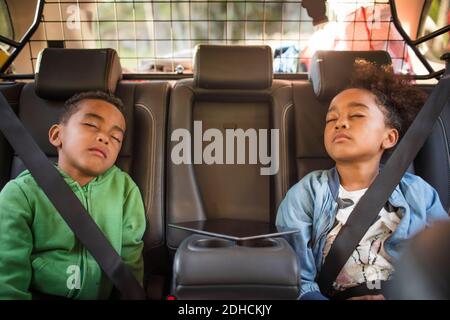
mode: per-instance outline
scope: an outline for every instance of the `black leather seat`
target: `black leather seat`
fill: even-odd
[[[87,50],[45,49],[35,83],[1,83],[0,88],[27,128],[51,160],[56,160],[56,152],[48,141],[48,127],[57,120],[63,101],[76,92],[87,90],[102,90],[114,92],[124,102],[128,116],[128,131],[117,164],[131,175],[141,189],[150,226],[145,236],[145,256],[148,280],[153,283],[162,283],[170,266],[167,248],[176,249],[189,233],[168,229],[166,234],[167,223],[222,218],[234,218],[274,222],[277,206],[290,186],[312,170],[329,168],[335,164],[327,155],[323,143],[324,119],[331,97],[348,83],[349,70],[356,56],[381,63],[391,62],[384,52],[318,52],[314,58],[310,81],[284,81],[272,79],[271,54],[267,47],[213,46],[200,46],[195,63],[195,79],[179,80],[171,92],[169,82],[121,82],[121,72],[117,54],[109,49]],[[170,139],[174,129],[184,128],[194,137],[193,122],[202,120],[203,130],[214,127],[224,133],[226,129],[280,129],[280,153],[278,173],[272,176],[260,176],[261,164],[174,164],[171,159],[171,151],[177,142]],[[413,170],[436,188],[446,209],[450,207],[450,110],[445,109],[431,135],[415,161]],[[0,135],[0,188],[25,168],[1,135]],[[171,99],[166,132],[167,107],[170,93]],[[161,290],[151,291],[151,297],[160,297]],[[161,288],[151,284],[150,289]]]
[[[224,46],[200,45],[197,50],[195,58],[194,79],[178,81],[172,90],[169,115],[169,131],[167,209],[167,219],[169,223],[204,220],[233,219],[260,221],[273,223],[276,214],[275,193],[279,191],[280,175],[261,175],[261,163],[250,164],[247,152],[246,164],[235,164],[225,163],[226,153],[231,151],[224,148],[223,163],[206,164],[202,159],[194,159],[204,151],[195,148],[195,141],[202,132],[195,121],[201,121],[202,129],[216,129],[226,143],[226,129],[250,129],[263,130],[278,129],[279,118],[292,103],[292,89],[289,81],[272,80],[272,54],[269,46]],[[281,299],[296,298],[299,290],[297,261],[293,251],[284,239],[263,240],[237,245],[231,241],[207,238],[197,235],[189,236],[189,232],[168,228],[167,243],[172,250],[178,248],[174,261],[173,292],[179,299],[264,299]],[[172,135],[176,130],[192,137],[193,154],[187,154],[188,163],[178,164],[171,159],[172,153],[180,142],[178,134]],[[266,141],[264,147],[270,151],[270,141]]]
[[[139,187],[142,195],[149,224],[145,237],[145,254],[146,274],[150,279],[168,269],[164,253],[164,208],[163,204],[164,190],[164,166],[166,117],[170,87],[169,83],[161,81],[136,83],[121,81],[122,73],[118,55],[113,49],[45,49],[42,54],[39,69],[35,82],[27,83],[13,83],[0,86],[1,91],[16,111],[20,119],[50,160],[57,161],[56,149],[48,142],[48,130],[51,125],[56,123],[65,100],[77,92],[99,90],[113,93],[123,101],[127,120],[127,132],[116,164],[122,169],[130,174]],[[2,136],[0,140],[0,188],[9,180],[18,175],[24,168],[20,159],[13,152]]]
[[[263,130],[278,129],[275,118],[282,114],[281,110],[292,104],[291,82],[272,79],[272,54],[269,46],[227,46],[199,45],[195,58],[194,79],[179,80],[172,90],[168,125],[169,135],[167,194],[167,222],[172,223],[200,220],[226,218],[274,222],[277,207],[274,200],[280,176],[261,175],[261,164],[249,164],[248,152],[246,158],[246,164],[236,164],[236,156],[233,164],[225,164],[225,151],[223,164],[208,164],[202,163],[194,164],[194,155],[189,155],[192,164],[175,164],[171,159],[171,151],[180,142],[175,137],[173,142],[171,136],[175,129],[184,129],[195,139],[194,121],[201,121],[203,131],[210,128],[219,129],[225,139],[227,129],[250,129]],[[170,248],[175,249],[188,233],[169,228],[167,241]],[[266,149],[270,151],[270,143],[267,141]],[[274,178],[276,183],[271,183]]]
[[[201,235],[192,235],[182,242],[176,253],[174,264],[173,294],[179,299],[220,300],[226,299],[237,300],[255,300],[296,299],[299,292],[299,267],[293,250],[284,238],[271,238],[247,240],[240,243],[225,239],[208,237]]]
[[[416,158],[414,162],[415,173],[420,176],[433,186],[437,191],[440,197],[441,202],[444,208],[450,213],[450,108],[448,104],[439,117],[430,135]]]

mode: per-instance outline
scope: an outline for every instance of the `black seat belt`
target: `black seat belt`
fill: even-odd
[[[367,231],[375,221],[379,213],[394,190],[430,134],[436,121],[444,108],[450,106],[450,69],[447,64],[446,71],[407,131],[377,177],[354,208],[347,221],[334,241],[322,267],[317,280],[319,286],[323,294],[331,295],[333,283]]]
[[[38,184],[42,189],[50,201],[68,225],[78,239],[92,255],[106,275],[120,292],[123,299],[145,299],[145,292],[137,280],[108,240],[54,166],[39,147],[20,121],[6,100],[2,93],[0,93],[0,129],[17,154],[22,160]]]

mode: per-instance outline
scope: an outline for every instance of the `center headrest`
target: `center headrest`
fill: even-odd
[[[248,46],[226,45],[199,45],[196,50],[194,64],[194,77],[196,86],[201,88],[212,89],[265,89],[271,87],[272,83],[272,54],[270,46]]]
[[[357,59],[363,59],[375,63],[380,66],[383,65],[391,65],[392,61],[390,55],[385,51],[317,51],[312,58],[311,65],[310,76],[314,91],[319,100],[328,100],[332,98],[338,93],[346,88],[350,83],[350,79],[352,74],[354,63]]]
[[[118,82],[121,79],[122,71],[119,58],[116,51],[112,49],[69,49],[49,48],[42,51],[38,64],[38,70],[36,73],[36,94],[43,99],[56,100],[65,100],[77,93],[85,91],[92,91],[97,90],[114,93]]]

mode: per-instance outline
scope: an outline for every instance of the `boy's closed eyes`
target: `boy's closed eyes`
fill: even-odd
[[[105,121],[104,118],[97,114],[93,113],[88,113],[83,116],[84,120],[82,120],[81,124],[89,127],[94,128],[91,130],[100,130]],[[122,129],[118,124],[114,124],[110,130],[109,130],[111,138],[115,140],[117,143],[121,144],[125,133],[125,129]]]

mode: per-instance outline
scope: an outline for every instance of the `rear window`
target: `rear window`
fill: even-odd
[[[433,32],[450,24],[450,0],[434,0],[432,1],[428,1],[425,6],[424,15],[419,28],[419,36],[424,36]],[[449,41],[450,31],[449,31],[421,44],[419,48],[433,68],[436,70],[443,67],[443,64],[440,58],[444,53],[450,51],[450,45]],[[422,70],[418,71],[422,73]]]
[[[418,73],[415,66],[418,60],[394,27],[388,1],[348,0],[327,0],[324,9],[329,22],[320,24],[320,19],[313,19],[308,14],[308,4],[322,1],[218,1],[131,1],[91,0],[87,1],[47,0],[41,25],[21,55],[27,56],[28,65],[15,66],[16,73],[34,73],[37,55],[40,51],[49,46],[72,48],[113,48],[118,51],[125,73],[183,72],[192,73],[192,58],[196,44],[270,44],[274,53],[274,71],[281,73],[305,73],[309,71],[310,59],[316,50],[387,50],[393,59],[395,70],[404,73]]]

